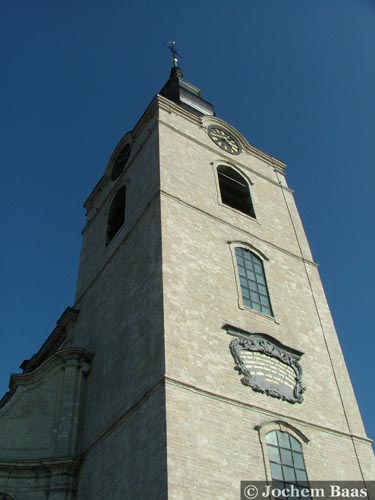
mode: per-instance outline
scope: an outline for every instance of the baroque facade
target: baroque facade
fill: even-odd
[[[9,392],[2,399],[0,413],[0,498],[19,500],[234,499],[240,498],[240,481],[255,480],[299,485],[308,480],[340,480],[371,481],[375,476],[372,448],[364,429],[321,282],[285,174],[285,164],[250,145],[237,129],[215,116],[214,107],[202,98],[199,89],[184,80],[180,68],[173,66],[169,80],[152,101],[132,131],[126,134],[116,147],[102,177],[86,201],[87,220],[83,240],[75,303],[63,313],[56,327],[37,353],[20,365],[24,373],[11,376]]]

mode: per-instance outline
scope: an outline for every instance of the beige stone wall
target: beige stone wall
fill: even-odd
[[[80,473],[77,500],[101,500],[144,499],[163,500],[167,498],[166,429],[165,424],[165,403],[164,384],[160,384],[157,388],[140,401],[136,408],[126,414],[105,432],[103,436],[96,440],[85,454],[83,464]]]
[[[158,136],[155,119],[150,121],[131,137],[132,151],[124,172],[115,182],[109,180],[112,163],[108,165],[105,176],[108,180],[103,189],[97,196],[88,212],[88,221],[84,234],[76,307],[80,311],[75,330],[74,343],[84,346],[94,354],[93,367],[88,386],[82,449],[88,446],[141,398],[151,388],[161,379],[164,371],[162,324],[162,294],[159,183],[158,154]],[[108,246],[105,245],[107,213],[115,193],[120,185],[126,185],[127,191],[125,223]]]
[[[205,130],[211,121],[229,127],[215,118],[198,118],[158,96],[132,132],[124,137],[116,151],[128,140],[133,148],[124,172],[115,182],[110,180],[112,157],[104,176],[87,201],[87,224],[84,231],[75,307],[80,312],[64,347],[82,349],[93,356],[82,400],[75,396],[78,386],[66,366],[56,365],[45,379],[35,378],[36,384],[16,393],[0,413],[0,447],[0,490],[31,492],[28,498],[20,492],[18,499],[43,499],[48,493],[51,500],[74,499],[78,473],[78,500],[140,498],[161,499],[239,499],[240,481],[269,478],[270,471],[263,441],[265,432],[273,426],[305,436],[303,446],[309,479],[372,479],[375,475],[372,449],[365,433],[320,280],[281,163],[254,148],[232,128],[243,149],[239,156],[227,155],[210,140]],[[307,388],[303,404],[291,404],[256,392],[243,384],[228,346],[233,339],[223,327],[226,323],[249,332],[266,333],[286,345],[304,352],[301,363]],[[263,258],[274,318],[242,306],[233,248],[238,244],[251,249]],[[221,204],[216,168],[223,163],[239,170],[249,180],[256,216],[256,220]],[[108,209],[118,187],[127,185],[126,221],[109,245],[105,246]],[[9,484],[10,460],[35,460],[17,465],[17,473]],[[57,470],[52,462],[56,456],[64,457]],[[66,433],[67,421],[75,432]],[[15,443],[22,435],[23,447]],[[64,475],[64,489],[58,483]],[[64,392],[70,397],[57,399]],[[35,415],[27,413],[38,407]]]
[[[45,499],[48,491],[50,500],[73,500],[76,472],[80,463],[76,459],[79,437],[79,424],[82,413],[86,378],[90,368],[89,364],[91,357],[85,350],[66,347],[58,351],[43,363],[40,367],[29,373],[20,375],[12,375],[11,386],[14,394],[0,410],[0,491],[6,491],[18,500],[40,500]]]
[[[55,450],[56,429],[61,402],[59,395],[61,393],[64,379],[64,368],[62,364],[58,364],[48,371],[48,378],[45,373],[41,373],[29,384],[18,387],[16,392],[10,400],[0,411],[1,430],[0,437],[0,446],[2,458],[17,458],[21,455],[29,459],[44,456],[51,456]]]
[[[104,177],[94,190],[87,203],[87,224],[84,231],[75,307],[80,312],[69,338],[69,345],[82,347],[93,354],[92,369],[87,381],[84,402],[84,411],[79,422],[79,440],[71,455],[83,461],[79,476],[78,500],[146,497],[149,491],[156,491],[154,498],[165,498],[166,480],[165,411],[163,382],[164,360],[161,247],[159,181],[158,132],[152,106],[146,120],[140,122],[133,133],[124,138],[132,143],[132,152],[125,170],[116,181],[109,180],[113,161],[109,162]],[[62,416],[62,408],[51,404],[51,394],[59,394],[61,378],[65,373],[61,370],[59,377],[51,376],[47,390],[41,386],[39,394],[31,394],[24,407],[28,411],[38,404],[41,419],[27,414],[14,430],[26,434],[30,444],[30,454],[26,453],[18,443],[12,456],[21,460],[41,456],[39,448],[55,429],[51,415],[58,419]],[[108,209],[117,190],[122,184],[127,187],[125,224],[106,247],[106,232]],[[52,499],[51,486],[48,482],[48,475],[43,480],[39,469],[35,468],[27,472],[34,482],[29,491],[38,487]],[[12,487],[14,491],[23,490],[25,485],[20,476]],[[39,439],[33,429],[37,425],[46,433]],[[56,447],[49,455],[56,458],[61,450]],[[3,438],[9,447],[9,435]],[[71,476],[74,482],[77,468]],[[72,497],[63,496],[64,500]],[[3,419],[6,428],[7,420]]]
[[[72,456],[76,452],[79,417],[82,410],[82,401],[89,365],[86,358],[87,353],[81,349],[74,349],[66,348],[59,351],[31,373],[11,376],[11,385],[14,392],[7,403],[0,410],[0,459],[12,460],[21,457],[25,460],[29,460],[59,456]]]
[[[87,209],[86,225],[83,231],[83,236],[76,294],[76,303],[81,304],[83,296],[89,287],[93,286],[95,280],[105,267],[124,241],[137,225],[142,224],[142,216],[147,210],[149,205],[157,195],[159,187],[158,144],[158,137],[157,122],[152,113],[146,123],[142,122],[133,134],[129,133],[120,141],[120,145],[127,142],[131,144],[131,154],[123,172],[114,182],[110,178],[113,162],[113,154],[110,159],[99,186],[93,192],[86,203]],[[106,247],[106,235],[108,212],[111,203],[118,189],[125,185],[127,189],[126,204],[126,222],[110,244]],[[149,229],[151,238],[156,229]]]
[[[110,180],[97,196],[88,212],[88,224],[85,230],[76,307],[80,312],[75,329],[74,342],[85,347],[94,353],[92,372],[88,381],[85,414],[82,427],[81,453],[84,459],[79,479],[78,500],[100,499],[147,498],[148,491],[155,491],[155,498],[165,498],[166,485],[165,432],[165,406],[163,402],[164,391],[159,387],[163,379],[164,367],[163,311],[159,182],[158,132],[155,118],[139,126],[131,136],[132,152],[123,174],[114,182]],[[105,246],[105,232],[108,209],[117,187],[124,184],[127,188],[125,223],[108,246]],[[106,172],[108,178],[112,167],[110,162]]]
[[[262,449],[260,436],[255,427],[271,420],[270,415],[260,407],[252,407],[233,400],[218,397],[214,394],[200,391],[195,388],[183,386],[171,381],[167,386],[167,417],[169,499],[179,499],[192,500],[197,498],[212,499],[239,500],[240,481],[270,480],[271,476],[266,447]],[[309,479],[323,481],[358,480],[361,475],[350,438],[334,432],[299,422],[294,425],[310,440],[307,444],[302,445]],[[363,458],[367,463],[372,459],[369,448]],[[367,470],[367,479],[373,479],[372,473]]]
[[[361,479],[356,453],[361,449],[362,470],[367,479],[374,477],[374,462],[370,444],[367,440],[316,266],[313,261],[297,210],[280,168],[276,168],[272,158],[262,158],[243,141],[243,152],[237,156],[226,154],[211,141],[205,130],[210,120],[189,119],[170,106],[160,114],[161,207],[162,221],[164,309],[165,317],[166,374],[173,383],[167,394],[168,457],[171,498],[178,498],[178,479],[181,475],[194,491],[183,498],[197,498],[199,488],[201,498],[228,498],[237,498],[240,479],[264,479],[264,465],[259,459],[260,445],[252,429],[264,419],[281,419],[303,429],[311,440],[306,460],[310,477],[316,479],[348,478]],[[247,331],[267,333],[288,346],[305,352],[301,361],[306,389],[304,403],[294,405],[256,392],[242,384],[228,347],[232,339],[222,327],[227,323]],[[242,244],[264,256],[264,264],[274,316],[268,317],[242,306],[237,282],[236,267],[231,249],[235,244]],[[249,181],[256,216],[255,220],[221,203],[216,173],[217,166],[222,164],[237,168]],[[209,488],[218,481],[215,494],[209,493]]]

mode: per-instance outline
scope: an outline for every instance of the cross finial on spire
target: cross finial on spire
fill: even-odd
[[[181,57],[179,53],[177,52],[176,47],[175,48],[176,42],[174,41],[169,41],[171,42],[166,42],[164,45],[169,49],[172,54],[173,58],[173,63],[174,67],[177,67],[178,59],[177,57]]]

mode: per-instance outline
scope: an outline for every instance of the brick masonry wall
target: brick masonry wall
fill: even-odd
[[[51,372],[46,390],[42,382],[22,407],[14,404],[13,423],[0,416],[0,422],[7,431],[0,436],[3,449],[10,448],[11,438],[37,426],[44,430],[53,426],[55,416],[61,423],[61,439],[50,455],[71,453],[83,459],[78,479],[78,500],[139,498],[162,499],[238,499],[241,480],[264,479],[270,471],[262,440],[270,425],[297,430],[307,437],[303,447],[309,479],[372,479],[375,475],[372,450],[364,430],[320,279],[291,193],[286,184],[281,163],[254,150],[233,130],[243,145],[239,156],[227,155],[210,140],[205,130],[211,119],[197,118],[159,96],[150,106],[132,133],[123,139],[132,143],[131,155],[123,173],[114,181],[109,180],[113,161],[109,162],[102,180],[88,201],[75,306],[80,311],[67,345],[92,352],[91,373],[87,376],[77,441],[72,449],[64,432],[63,414],[69,414],[73,399],[68,397],[63,409],[51,402],[63,385],[61,372]],[[233,339],[223,327],[226,323],[247,331],[266,333],[284,344],[304,352],[301,363],[307,388],[303,404],[291,404],[253,391],[242,383],[228,346]],[[244,245],[258,253],[264,261],[274,318],[253,311],[242,306],[233,251],[235,245]],[[221,203],[216,168],[223,163],[239,170],[249,180],[256,216],[255,220]],[[126,221],[109,245],[105,245],[108,210],[116,191],[125,184],[127,189]],[[40,458],[37,448],[48,434],[37,444],[31,434],[23,449],[16,446],[8,458]],[[45,497],[50,486],[34,472],[30,478],[30,500]],[[37,406],[48,409],[37,419],[26,412]],[[12,491],[26,491],[21,480],[12,482]],[[77,390],[71,378],[66,377],[66,385],[72,393]],[[6,486],[7,477],[0,468],[0,488]],[[67,476],[74,483],[73,466]]]
[[[161,112],[160,125],[161,198],[166,359],[166,376],[175,383],[167,395],[168,459],[171,498],[178,498],[178,478],[184,475],[187,488],[186,498],[230,498],[238,498],[239,480],[249,478],[264,479],[264,465],[259,459],[260,445],[252,428],[264,420],[281,419],[307,431],[310,441],[306,460],[310,477],[317,479],[347,478],[360,479],[362,474],[358,464],[357,453],[364,476],[372,479],[375,474],[372,450],[364,429],[316,266],[313,262],[301,221],[284,177],[274,166],[271,158],[267,161],[254,155],[244,142],[243,152],[238,156],[227,154],[212,143],[205,130],[209,117],[202,123],[186,118],[174,108]],[[228,347],[232,338],[221,327],[227,323],[247,331],[267,333],[288,346],[304,352],[301,362],[306,390],[304,403],[294,405],[256,392],[242,384]],[[272,318],[242,307],[231,246],[239,243],[247,245],[264,257],[264,265],[274,314]],[[217,165],[228,165],[238,169],[249,180],[256,216],[256,220],[222,204],[216,174]],[[218,484],[214,494],[210,493],[213,484]],[[352,434],[357,444],[358,450],[353,447]]]

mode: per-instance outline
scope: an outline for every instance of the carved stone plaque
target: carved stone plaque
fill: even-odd
[[[236,368],[243,376],[241,383],[249,386],[255,391],[293,403],[302,403],[303,399],[302,395],[305,389],[302,383],[302,370],[299,361],[303,353],[287,346],[267,334],[246,332],[230,325],[224,325],[227,332],[235,337],[230,344],[230,349],[236,364]]]

